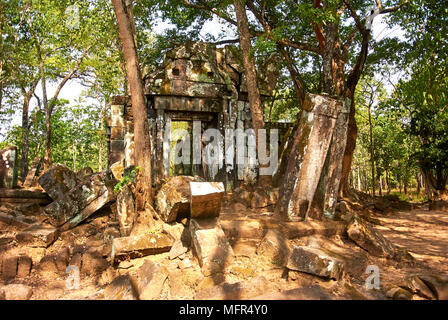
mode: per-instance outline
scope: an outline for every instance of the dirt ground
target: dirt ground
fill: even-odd
[[[24,278],[7,281],[0,280],[0,286],[15,283],[24,284],[32,288],[31,300],[64,299],[107,299],[111,298],[105,292],[113,279],[137,269],[147,260],[153,261],[165,266],[168,271],[168,276],[159,299],[192,299],[204,296],[208,292],[211,298],[219,298],[244,299],[249,298],[272,299],[388,299],[387,292],[393,287],[404,285],[405,279],[412,275],[431,274],[447,279],[448,271],[448,213],[441,211],[429,211],[427,205],[413,205],[412,209],[392,209],[381,212],[368,209],[359,203],[350,205],[351,211],[362,216],[367,214],[375,229],[379,231],[388,239],[398,246],[407,250],[415,259],[414,263],[399,262],[372,256],[350,240],[344,232],[334,232],[333,225],[325,225],[321,231],[315,231],[300,237],[291,237],[285,241],[290,249],[295,245],[318,246],[344,261],[346,270],[343,278],[338,281],[325,279],[307,274],[288,270],[279,261],[269,261],[261,254],[257,254],[257,248],[261,239],[257,236],[260,226],[270,228],[278,224],[269,208],[255,210],[247,208],[238,203],[233,203],[231,197],[224,202],[221,217],[221,223],[226,232],[239,232],[239,237],[229,240],[234,250],[236,257],[227,273],[211,277],[204,277],[197,260],[191,250],[174,260],[169,259],[169,252],[126,261],[117,265],[103,268],[97,274],[94,267],[85,272],[81,272],[79,289],[67,289],[67,274],[63,272],[38,272],[33,268],[30,275]],[[106,214],[63,234],[49,249],[27,249],[18,247],[8,240],[13,238],[18,229],[2,226],[0,237],[0,254],[25,253],[33,257],[33,264],[44,256],[74,245],[86,247],[86,252],[103,251],[97,257],[107,262],[103,230],[108,218]],[[242,283],[249,283],[261,289],[253,291],[251,296],[242,289],[227,296],[217,293],[216,286],[225,282],[229,284]],[[380,273],[380,289],[367,289],[365,282],[368,276],[365,269],[370,265],[378,266]],[[260,284],[259,275],[264,278],[265,283]],[[413,295],[412,299],[424,299],[418,295]],[[103,231],[95,233],[95,228]]]

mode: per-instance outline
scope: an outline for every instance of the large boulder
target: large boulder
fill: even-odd
[[[286,266],[289,270],[293,270],[307,273],[327,278],[339,280],[342,276],[344,267],[342,262],[326,253],[323,250],[316,248],[301,246],[295,246]]]
[[[225,191],[224,184],[221,182],[190,182],[190,216],[195,219],[202,218],[210,218],[219,216],[221,209],[221,204]]]
[[[134,236],[118,238],[113,239],[112,246],[112,261],[119,261],[127,258],[128,257],[133,258],[144,257],[142,256],[157,254],[170,251],[173,244],[173,239],[168,235],[161,233],[149,233],[138,236]]]
[[[163,221],[170,223],[185,217],[190,217],[190,182],[198,181],[199,178],[190,176],[177,176],[169,179],[161,188],[156,195],[155,206]]]
[[[53,226],[57,227],[62,231],[70,229],[76,226],[105,205],[115,199],[115,195],[113,191],[115,181],[106,171],[92,175],[89,179],[83,181],[60,198],[44,208],[44,213],[49,217],[49,221]]]
[[[349,238],[362,248],[367,251],[371,254],[375,256],[389,258],[394,258],[398,257],[400,250],[380,233],[373,228],[368,222],[363,220],[359,218],[354,218],[347,227],[347,233]]]
[[[62,198],[73,188],[78,184],[78,180],[75,173],[66,167],[60,164],[56,164],[51,167],[47,170],[39,177],[38,181],[41,186],[46,192],[53,200],[57,200]]]
[[[192,242],[194,251],[198,259],[203,275],[208,276],[217,273],[224,273],[233,261],[234,257],[234,252],[218,222],[218,218],[211,218],[209,219],[203,219],[199,220],[193,219],[190,222],[190,229]]]

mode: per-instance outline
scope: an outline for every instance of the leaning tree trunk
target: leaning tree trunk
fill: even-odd
[[[252,55],[251,37],[246,12],[244,0],[235,0],[234,3],[236,13],[241,50],[242,52],[243,62],[247,83],[248,96],[252,119],[252,125],[255,132],[258,149],[259,150],[260,146],[259,142],[259,130],[264,128],[264,115],[258,83],[254,59]],[[266,185],[273,180],[268,178],[270,176],[260,174],[258,182],[262,185]],[[262,173],[262,168],[267,166],[264,164],[260,164],[260,173]]]
[[[145,203],[152,204],[151,154],[148,119],[141,73],[138,58],[136,44],[134,40],[132,25],[123,0],[112,0],[114,7],[119,27],[120,37],[122,42],[128,80],[131,93],[132,112],[134,121],[134,139],[135,151],[134,149],[135,164],[142,169],[139,176],[136,187],[136,206],[139,211],[145,209]]]

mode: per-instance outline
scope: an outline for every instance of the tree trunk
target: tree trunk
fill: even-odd
[[[355,108],[354,97],[352,97],[349,118],[348,123],[347,138],[346,147],[344,153],[342,169],[340,195],[347,196],[349,192],[348,178],[354,153],[356,146],[357,135],[358,131],[355,118]]]
[[[148,117],[140,68],[138,60],[137,50],[132,30],[133,28],[123,0],[112,0],[118,23],[121,41],[122,41],[124,55],[126,63],[126,69],[131,95],[132,110],[134,122],[134,150],[135,164],[142,169],[137,180],[136,191],[136,204],[137,210],[141,210],[145,209],[145,203],[152,204],[152,190],[151,167],[150,155],[151,157]]]
[[[368,110],[369,131],[370,145],[370,154],[371,162],[372,188],[372,196],[375,196],[375,186],[376,182],[375,179],[375,168],[374,151],[373,132],[373,128],[371,116],[371,105],[369,105]]]
[[[35,80],[31,85],[30,89],[28,91],[22,86],[22,91],[24,98],[23,106],[22,111],[22,151],[20,167],[21,171],[21,177],[23,183],[26,178],[28,171],[28,165],[29,143],[29,132],[30,128],[29,121],[29,108],[30,102],[39,81],[40,80]]]
[[[245,0],[235,0],[234,3],[236,13],[241,50],[242,52],[243,62],[247,83],[248,96],[252,119],[252,125],[255,132],[258,149],[260,149],[259,139],[259,130],[264,128],[264,115],[258,83],[251,42],[251,36],[248,23],[245,6]],[[268,185],[272,180],[272,176],[262,175],[260,173],[258,181],[260,185]],[[260,164],[260,172],[262,167],[267,167],[270,165]]]

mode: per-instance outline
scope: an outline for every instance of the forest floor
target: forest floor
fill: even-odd
[[[367,219],[381,233],[394,244],[409,251],[416,262],[409,263],[374,257],[348,238],[341,223],[332,222],[324,223],[320,222],[283,224],[273,216],[272,208],[252,209],[234,201],[231,195],[227,195],[223,204],[220,222],[233,248],[235,258],[227,272],[205,277],[192,250],[175,259],[170,259],[168,252],[125,261],[113,266],[105,256],[104,229],[110,218],[106,212],[61,235],[49,248],[23,248],[11,240],[20,229],[0,224],[0,255],[6,256],[26,254],[33,259],[33,267],[30,274],[24,277],[6,280],[0,278],[0,289],[9,284],[23,284],[32,290],[31,300],[78,299],[131,299],[135,297],[123,283],[111,289],[111,282],[118,277],[137,270],[147,259],[167,267],[167,277],[158,299],[290,299],[389,299],[388,291],[395,287],[407,288],[406,279],[413,275],[432,275],[442,279],[444,291],[448,286],[448,213],[443,211],[429,211],[426,204],[415,204],[378,211],[361,202],[347,200],[350,212]],[[258,248],[264,232],[259,233],[261,229],[276,229],[280,225],[286,232],[283,244],[290,249],[297,245],[318,246],[342,260],[345,266],[345,273],[342,279],[332,280],[286,269],[281,261],[269,260]],[[72,255],[78,245],[92,255],[83,254],[79,289],[70,289],[67,285],[66,263],[62,268],[57,267],[35,268],[43,257],[51,255],[58,257],[65,248]],[[380,289],[370,289],[366,288],[366,267],[376,265],[379,269]],[[423,299],[422,295],[416,294],[407,297],[411,299]],[[66,257],[64,261],[73,261],[73,258]]]

